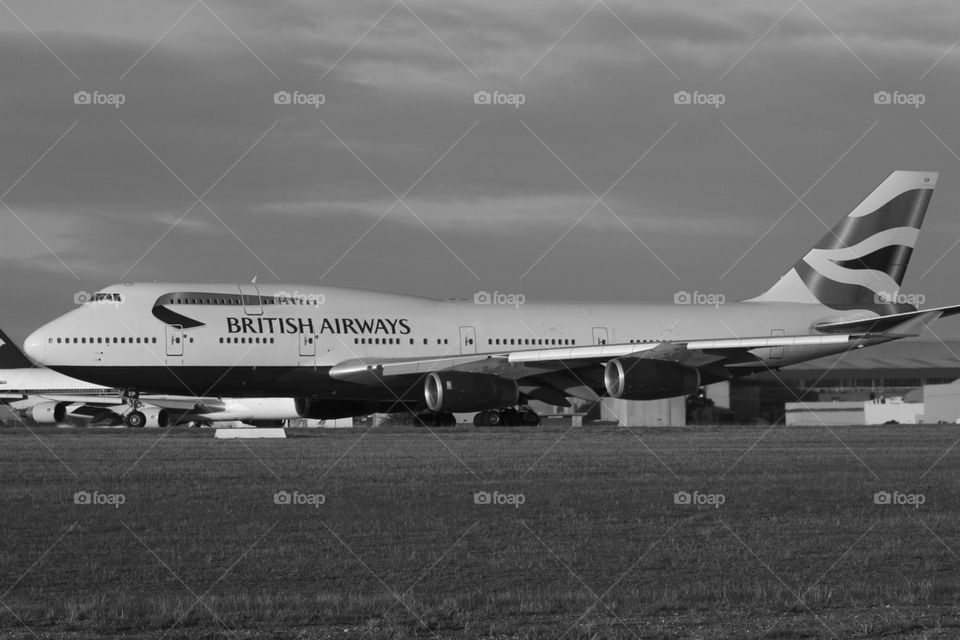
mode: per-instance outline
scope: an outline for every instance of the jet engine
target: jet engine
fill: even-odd
[[[605,364],[604,381],[608,395],[615,398],[630,400],[650,400],[689,395],[695,392],[700,385],[700,375],[698,370],[675,362],[659,360],[626,357],[614,359]]]
[[[424,383],[424,395],[428,409],[437,412],[465,412],[499,408],[518,404],[519,389],[516,381],[489,374],[447,371],[428,373]]]
[[[169,416],[167,410],[159,408],[150,408],[146,407],[141,410],[146,418],[145,427],[167,427],[170,423]]]
[[[39,403],[30,408],[29,413],[29,417],[38,424],[43,424],[48,425],[61,423],[64,419],[66,415],[66,403],[50,401]]]

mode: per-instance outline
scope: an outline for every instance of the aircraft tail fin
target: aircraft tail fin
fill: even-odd
[[[915,307],[902,301],[899,291],[939,174],[935,172],[894,171],[768,290],[750,301],[817,303],[839,310],[868,310],[884,315],[913,311]]]
[[[29,360],[13,341],[0,329],[0,370],[7,369],[29,368],[35,366],[33,362]]]

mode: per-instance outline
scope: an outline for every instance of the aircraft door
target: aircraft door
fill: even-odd
[[[606,345],[608,342],[608,330],[604,327],[593,327],[593,345]]]
[[[776,346],[770,348],[770,359],[779,359],[783,357],[784,350],[784,346]],[[781,337],[785,336],[785,330],[781,329],[771,329],[771,337]]]
[[[245,314],[250,315],[262,315],[263,313],[258,287],[254,284],[239,284],[238,286],[242,300]]]
[[[300,350],[299,355],[302,357],[312,357],[316,355],[316,340],[314,334],[302,333],[300,335]]]
[[[474,327],[462,326],[460,329],[460,350],[461,354],[476,354],[476,335]]]
[[[180,325],[168,325],[166,328],[166,356],[183,356],[183,345],[184,339],[183,330]]]

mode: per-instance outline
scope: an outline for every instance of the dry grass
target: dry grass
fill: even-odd
[[[589,430],[469,429],[300,432],[285,441],[213,441],[207,432],[36,430],[0,430],[0,487],[4,515],[0,522],[0,635],[68,637],[310,637],[643,638],[955,637],[960,631],[960,496],[954,449],[934,465],[960,435],[956,426],[874,428]],[[877,490],[924,495],[921,508],[874,505]],[[75,491],[124,495],[120,507],[73,504]],[[676,491],[724,496],[721,508],[674,504]],[[323,504],[275,505],[276,491],[323,496]],[[522,496],[522,504],[474,504],[476,491]]]

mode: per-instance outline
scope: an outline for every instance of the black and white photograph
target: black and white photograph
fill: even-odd
[[[942,1],[641,1],[279,0],[0,0],[0,562],[0,637],[16,640],[445,639],[519,640],[960,638],[960,6]]]

